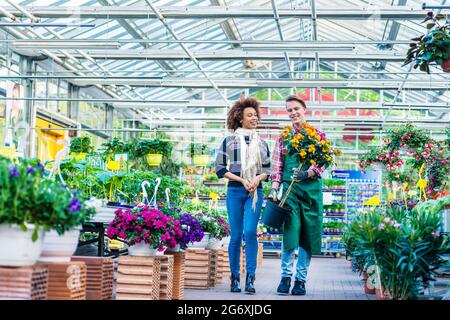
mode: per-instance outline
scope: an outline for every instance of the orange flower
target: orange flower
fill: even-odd
[[[309,146],[308,152],[310,153],[314,153],[316,151],[314,146],[315,145],[311,144]]]

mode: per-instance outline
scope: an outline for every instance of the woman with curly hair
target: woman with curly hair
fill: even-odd
[[[256,293],[254,286],[258,248],[257,237],[257,227],[261,212],[263,198],[261,181],[267,181],[270,174],[270,153],[267,143],[260,138],[255,129],[260,119],[259,101],[252,98],[242,98],[235,102],[228,114],[227,121],[227,127],[233,133],[223,140],[216,159],[216,173],[219,178],[225,178],[229,179],[226,202],[231,232],[231,238],[228,250],[231,275],[231,292],[241,292],[240,283],[240,251],[243,234],[245,242],[246,270],[246,277],[245,292],[252,294]]]

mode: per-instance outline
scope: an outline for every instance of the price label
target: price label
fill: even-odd
[[[326,205],[331,205],[334,201],[334,197],[332,193],[330,192],[323,192],[323,204]]]

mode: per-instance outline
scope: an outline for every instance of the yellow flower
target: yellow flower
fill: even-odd
[[[300,151],[300,155],[303,159],[307,154],[304,149],[301,149]]]
[[[311,159],[310,162],[312,165],[316,164],[316,162],[315,161]]]
[[[419,187],[421,189],[425,189],[425,188],[427,185],[428,181],[424,179],[419,179],[419,181],[417,183],[417,187]]]
[[[342,151],[338,148],[334,148],[333,152],[334,154],[339,156],[342,155]]]
[[[310,144],[309,147],[308,152],[310,153],[314,153],[315,152],[315,148],[314,145]]]
[[[319,142],[321,146],[322,145],[323,146],[326,142],[327,141],[323,140]]]

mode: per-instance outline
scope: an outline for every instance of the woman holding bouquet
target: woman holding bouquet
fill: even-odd
[[[276,291],[280,294],[288,294],[290,289],[295,250],[298,248],[298,258],[294,285],[290,294],[295,295],[306,295],[305,284],[312,253],[318,255],[321,251],[323,200],[321,174],[326,165],[322,166],[325,162],[331,162],[329,154],[331,147],[325,138],[325,134],[305,122],[306,105],[304,101],[293,94],[286,99],[286,107],[288,114],[292,121],[292,126],[286,128],[276,142],[272,159],[273,164],[271,177],[272,183],[271,198],[276,201],[280,185],[283,184],[283,190],[286,191],[293,180],[295,181],[285,203],[291,208],[291,214],[286,218],[283,228],[283,241],[281,263],[281,281]]]
[[[260,119],[259,102],[252,98],[242,98],[235,102],[228,114],[227,128],[234,133],[223,140],[216,159],[216,173],[219,178],[225,177],[229,179],[226,202],[230,227],[231,237],[228,250],[231,275],[231,292],[241,292],[240,283],[240,257],[242,238],[243,233],[245,238],[246,274],[245,292],[250,293],[255,293],[254,285],[258,251],[257,234],[257,227],[261,212],[263,197],[261,181],[266,181],[270,173],[270,155],[267,143],[260,138],[255,129]]]

